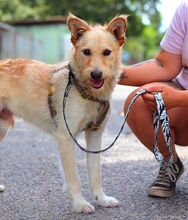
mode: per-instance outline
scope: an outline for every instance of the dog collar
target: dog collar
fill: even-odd
[[[100,102],[100,100],[94,97],[90,94],[88,94],[85,88],[80,85],[78,80],[76,79],[71,67],[70,66],[69,64],[69,77],[74,84],[77,90],[80,94],[83,99],[85,99],[96,102]]]

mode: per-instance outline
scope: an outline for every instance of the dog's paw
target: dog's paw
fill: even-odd
[[[4,192],[5,190],[5,186],[4,185],[0,185],[0,192]]]
[[[119,205],[119,203],[117,199],[113,197],[109,197],[109,196],[104,195],[101,197],[97,197],[96,200],[97,204],[102,207],[109,208],[118,207]]]
[[[73,202],[73,208],[75,212],[80,213],[94,213],[95,209],[96,208],[84,199],[81,200],[77,200]]]

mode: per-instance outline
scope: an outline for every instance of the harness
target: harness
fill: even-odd
[[[96,121],[91,123],[87,126],[85,130],[89,129],[95,131],[98,129],[105,118],[110,106],[109,101],[101,101],[90,95],[88,95],[75,78],[73,72],[69,66],[69,76],[67,84],[65,90],[63,100],[63,115],[65,123],[67,129],[69,134],[78,147],[83,151],[87,153],[91,153],[96,154],[104,152],[110,149],[115,143],[119,137],[124,128],[125,124],[127,121],[128,115],[133,105],[138,97],[144,94],[149,92],[145,90],[140,90],[135,94],[130,103],[128,107],[127,111],[125,115],[124,121],[117,135],[112,143],[107,147],[101,150],[96,151],[88,150],[80,145],[78,141],[74,137],[69,128],[68,122],[67,122],[65,113],[66,101],[72,86],[74,84],[76,88],[82,97],[82,98],[90,100],[95,102],[99,102],[102,106],[101,111]],[[162,96],[161,92],[152,93],[154,97],[157,107],[157,111],[153,113],[154,139],[153,152],[157,161],[161,164],[163,163],[167,167],[171,165],[173,161],[173,156],[171,142],[171,137],[170,133],[169,120]],[[157,139],[160,127],[161,125],[162,130],[166,144],[166,146],[169,152],[170,157],[166,162],[163,157],[163,156],[160,152],[158,146]],[[48,99],[48,103],[51,116],[55,126],[57,127],[58,125],[55,117],[57,113],[53,105],[52,99],[53,93],[49,91]]]
[[[55,127],[58,127],[58,123],[56,119],[57,112],[54,106],[53,96],[54,94],[54,88],[52,84],[49,84],[48,89],[48,99],[47,97],[48,105],[49,109],[52,120]]]

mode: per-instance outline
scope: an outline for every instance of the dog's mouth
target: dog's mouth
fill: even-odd
[[[104,84],[104,80],[96,80],[90,79],[91,85],[92,87],[96,89],[100,89],[103,85]]]

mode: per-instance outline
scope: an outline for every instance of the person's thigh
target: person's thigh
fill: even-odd
[[[152,113],[141,97],[139,97],[136,101],[131,110],[129,114],[128,121],[128,123],[133,132],[143,144],[149,148],[151,148],[153,144],[154,132],[152,120]],[[170,124],[173,141],[174,142],[179,145],[184,146],[188,145],[188,140],[187,136],[188,132],[188,108],[178,107],[179,108],[175,108],[168,110],[168,112],[170,120]],[[139,89],[136,89],[135,91],[130,94],[125,103],[125,114],[127,110],[127,108],[132,98]],[[175,82],[165,82],[166,85],[167,84],[179,90],[183,90],[183,89],[180,85]],[[164,139],[162,134],[160,131],[158,138],[159,145],[165,145]],[[150,83],[154,85],[159,84],[164,84],[164,83],[159,82],[155,83]]]
[[[175,144],[177,144],[181,146],[188,146],[188,107],[176,107],[178,108],[174,108],[168,111],[170,126],[171,127],[174,129],[175,135]]]

